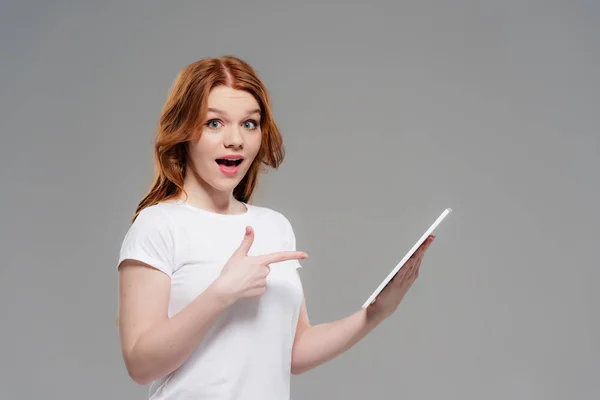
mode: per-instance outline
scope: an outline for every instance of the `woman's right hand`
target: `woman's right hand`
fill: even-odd
[[[254,241],[254,230],[248,226],[241,244],[228,260],[215,282],[215,285],[219,292],[232,302],[234,302],[240,299],[261,296],[266,291],[267,277],[270,272],[270,264],[290,260],[295,260],[304,259],[308,257],[307,253],[300,251],[284,251],[256,256],[248,256],[248,252]]]

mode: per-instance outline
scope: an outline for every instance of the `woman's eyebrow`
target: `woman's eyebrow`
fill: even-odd
[[[225,116],[227,116],[227,113],[224,111],[219,109],[213,108],[208,108],[207,112],[212,112]],[[253,110],[248,111],[247,115],[251,115],[253,114],[260,113],[261,110],[258,108]]]

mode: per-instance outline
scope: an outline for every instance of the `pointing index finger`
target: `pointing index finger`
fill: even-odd
[[[269,264],[291,260],[296,260],[309,258],[308,257],[307,253],[300,251],[283,251],[269,254],[260,257],[261,262],[265,264]]]

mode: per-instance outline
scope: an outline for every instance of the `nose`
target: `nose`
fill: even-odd
[[[240,128],[236,126],[230,126],[226,131],[224,137],[224,143],[225,147],[239,149],[243,148],[243,137],[240,131]]]

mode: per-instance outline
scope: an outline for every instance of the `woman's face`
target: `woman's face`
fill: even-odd
[[[252,95],[246,92],[223,86],[219,86],[212,89],[208,99],[208,110],[201,134],[199,139],[192,140],[189,145],[189,153],[193,168],[202,180],[216,190],[224,192],[232,192],[244,176],[258,153],[261,144],[260,111],[259,104]]]

